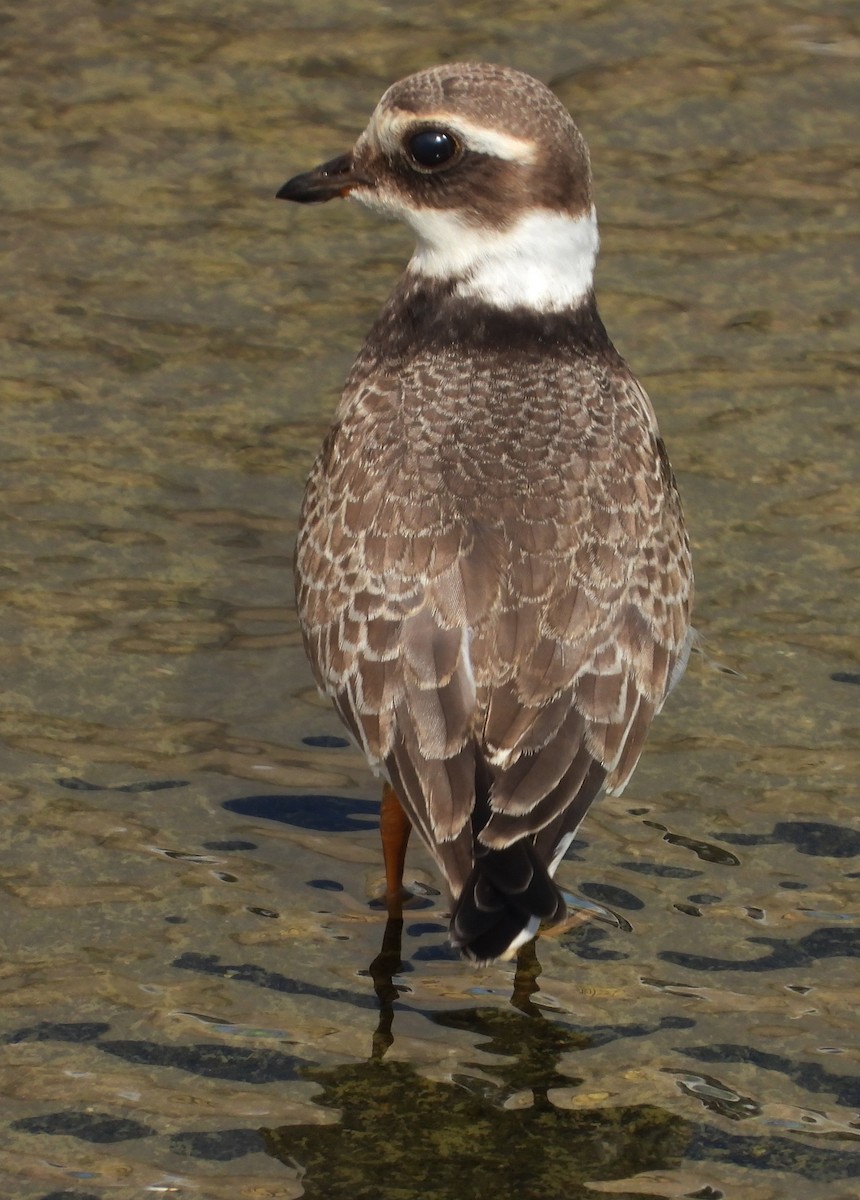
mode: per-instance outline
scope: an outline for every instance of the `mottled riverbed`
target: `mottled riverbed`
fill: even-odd
[[[11,1200],[308,1197],[312,1200],[575,1200],[579,1197],[848,1200],[860,1190],[858,1030],[858,545],[857,90],[860,26],[851,3],[763,3],[373,3],[31,1],[2,14],[2,356],[0,819],[3,920],[0,1193]],[[398,944],[372,901],[380,882],[375,783],[310,684],[292,608],[290,552],[302,484],[356,346],[409,252],[408,235],[349,204],[302,211],[272,200],[283,179],[349,146],[384,86],[406,72],[449,58],[492,58],[551,81],[591,142],[603,236],[598,292],[607,326],[652,393],[682,488],[695,543],[702,650],[661,719],[629,791],[593,811],[560,874],[579,916],[515,967],[469,970],[445,947],[445,905],[431,862],[415,847],[408,868],[418,894]]]

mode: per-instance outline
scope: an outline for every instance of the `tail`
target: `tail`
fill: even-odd
[[[450,929],[451,941],[465,957],[479,964],[510,957],[536,935],[541,924],[554,925],[563,920],[567,913],[564,897],[552,878],[577,829],[604,782],[605,770],[598,762],[592,762],[584,777],[578,777],[570,796],[562,795],[563,803],[554,819],[534,834],[528,833],[504,848],[488,848],[481,843],[480,834],[491,815],[492,776],[490,766],[478,755],[476,765],[475,805],[472,817],[473,865],[454,907]]]
[[[483,848],[477,843],[475,864],[455,905],[450,928],[451,941],[465,957],[479,964],[510,957],[518,948],[533,938],[542,923],[554,924],[565,918],[566,906],[562,894],[539,857],[531,838],[527,837],[501,850]]]

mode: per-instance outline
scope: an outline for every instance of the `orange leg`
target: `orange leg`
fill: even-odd
[[[404,896],[403,875],[407,845],[411,828],[410,822],[399,801],[393,788],[387,782],[383,787],[380,815],[380,826],[386,877],[386,903],[389,917],[399,920],[402,916],[402,904]]]

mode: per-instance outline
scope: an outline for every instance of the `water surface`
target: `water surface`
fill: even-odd
[[[0,1072],[5,1126],[0,1175],[15,1200],[177,1197],[458,1200],[481,1191],[528,1200],[606,1196],[848,1200],[860,1186],[858,1031],[858,576],[856,83],[860,30],[851,4],[511,3],[454,5],[242,2],[128,5],[35,0],[4,14],[0,194],[6,212],[2,303],[3,607],[0,814],[4,935]],[[353,353],[409,252],[408,235],[347,204],[304,211],[271,199],[284,178],[348,147],[386,84],[408,71],[451,58],[490,58],[530,70],[553,84],[591,143],[603,237],[598,296],[609,330],[653,396],[682,488],[694,540],[703,649],[660,720],[629,790],[594,809],[559,876],[577,903],[573,925],[515,965],[470,970],[445,947],[446,903],[430,860],[415,847],[408,868],[419,893],[399,942],[370,901],[381,883],[374,782],[309,682],[292,607],[290,558],[301,488]]]

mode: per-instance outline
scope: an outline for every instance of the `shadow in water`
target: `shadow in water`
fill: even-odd
[[[339,1110],[339,1122],[328,1125],[293,1125],[261,1130],[268,1152],[292,1168],[302,1168],[306,1200],[404,1200],[420,1194],[425,1200],[461,1200],[464,1195],[492,1195],[498,1200],[575,1200],[595,1194],[585,1186],[588,1180],[621,1179],[642,1171],[677,1166],[690,1137],[690,1124],[666,1112],[649,1105],[569,1110],[554,1107],[547,1091],[579,1082],[558,1070],[561,1057],[592,1044],[590,1036],[545,1018],[534,1002],[540,968],[533,944],[520,951],[510,1009],[474,1008],[431,1014],[438,1025],[472,1032],[482,1051],[500,1056],[494,1065],[463,1063],[464,1072],[443,1083],[424,1079],[409,1063],[385,1060],[394,1040],[393,1025],[400,990],[395,979],[401,967],[402,921],[388,921],[380,951],[369,968],[381,1009],[369,1061],[357,1065],[307,1069],[302,1075],[324,1089],[316,1104]]]

